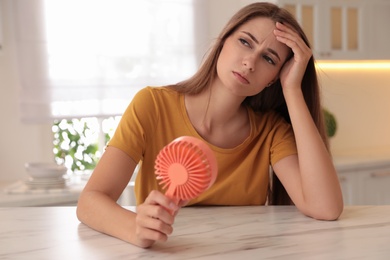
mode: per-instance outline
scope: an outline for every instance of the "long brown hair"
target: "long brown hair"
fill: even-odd
[[[218,59],[226,39],[242,25],[252,19],[259,17],[266,17],[271,19],[275,22],[287,24],[300,34],[305,43],[310,47],[307,37],[294,17],[286,10],[270,3],[260,2],[245,6],[233,16],[223,29],[197,72],[190,78],[175,85],[170,86],[179,92],[189,94],[197,94],[208,88],[213,80],[217,77],[216,67]],[[316,72],[314,59],[312,56],[308,63],[305,73],[303,77],[301,86],[305,101],[313,119],[326,146],[328,147],[328,142],[323,119],[322,109],[320,101],[320,92]],[[281,83],[278,79],[269,87],[264,89],[257,95],[248,97],[244,100],[244,104],[251,107],[255,111],[265,111],[274,110],[284,117],[287,122],[291,123],[286,104],[282,91]],[[277,177],[273,171],[271,183],[268,193],[268,205],[286,205],[293,204],[286,191]]]

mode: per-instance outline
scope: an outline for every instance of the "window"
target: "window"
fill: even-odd
[[[20,99],[22,121],[27,122],[36,122],[87,117],[107,117],[121,115],[135,93],[142,87],[170,84],[183,80],[193,74],[197,66],[195,26],[195,2],[190,0],[63,0],[16,0],[12,2],[15,14],[16,46],[21,83]]]
[[[206,33],[207,29],[195,25],[195,20],[202,15],[200,2],[189,0],[16,0],[12,1],[14,14],[15,38],[20,80],[20,104],[21,120],[28,123],[53,122],[54,146],[53,150],[57,162],[64,164],[73,171],[93,169],[122,114],[134,95],[139,89],[150,85],[155,86],[175,83],[191,76],[199,64],[196,46],[200,46],[196,32]]]
[[[52,130],[54,135],[54,146],[53,150],[56,162],[64,165],[73,172],[85,171],[94,169],[106,145],[113,135],[116,128],[121,118],[119,117],[111,117],[104,119],[94,118],[86,118],[67,120],[68,119],[57,120],[54,122]]]

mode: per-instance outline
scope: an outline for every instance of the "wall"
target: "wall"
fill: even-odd
[[[0,0],[0,7],[2,19],[1,23],[3,35],[3,48],[0,52],[0,88],[1,92],[0,99],[0,116],[1,120],[0,137],[0,181],[8,181],[26,178],[24,163],[31,161],[48,161],[53,160],[52,151],[52,144],[51,125],[30,125],[22,124],[19,119],[18,104],[18,89],[19,85],[16,69],[15,53],[13,48],[14,44],[12,41],[13,36],[11,30],[10,1]]]
[[[357,153],[378,154],[383,153],[390,154],[390,65],[389,68],[383,69],[319,69],[319,79],[322,86],[324,106],[335,114],[338,124],[338,129],[336,135],[332,138],[331,143],[332,150],[335,155],[342,155],[350,153]]]

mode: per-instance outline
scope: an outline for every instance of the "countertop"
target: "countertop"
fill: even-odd
[[[68,205],[76,205],[79,198],[81,192],[85,185],[86,184],[67,184],[65,188],[61,189],[41,189],[33,190],[23,189],[23,181],[17,181],[13,182],[0,182],[0,207],[20,207],[43,206]],[[11,189],[15,187],[22,187],[22,189],[15,191]]]
[[[67,180],[65,188],[53,189],[30,189],[24,184],[24,180],[17,181],[11,182],[0,182],[0,207],[7,207],[11,206],[15,207],[28,206],[35,206],[72,205],[76,205],[81,192],[87,182],[77,177]]]
[[[0,182],[0,207],[23,207],[46,206],[76,206],[80,195],[87,182],[87,179],[74,176],[67,179],[65,188],[55,189],[30,189],[24,185],[23,180],[14,182]],[[118,200],[118,204],[125,206],[131,206],[136,204],[134,192],[134,182],[130,181]]]
[[[80,223],[76,217],[76,207],[50,207],[0,208],[0,259],[147,259],[152,258],[163,259],[318,259],[390,259],[390,206],[347,206],[338,221],[320,221],[309,218],[300,213],[294,206],[247,206],[245,207],[190,207],[181,209],[174,225],[174,232],[165,243],[157,243],[148,249],[142,249],[112,237],[95,231]],[[127,208],[135,211],[134,207]]]

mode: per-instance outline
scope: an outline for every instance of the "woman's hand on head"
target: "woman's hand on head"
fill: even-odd
[[[138,246],[146,248],[151,246],[157,241],[167,241],[168,237],[173,231],[173,227],[174,219],[178,211],[179,207],[170,199],[163,194],[158,191],[154,191],[149,194],[144,203],[137,206],[136,227],[135,234],[137,242],[136,243]]]
[[[288,26],[278,22],[274,31],[274,35],[276,36],[277,40],[286,45],[292,50],[293,56],[286,62],[281,70],[280,74],[280,78],[281,84],[284,90],[292,88],[301,88],[302,79],[309,61],[312,56],[312,51],[306,44],[299,34]]]

